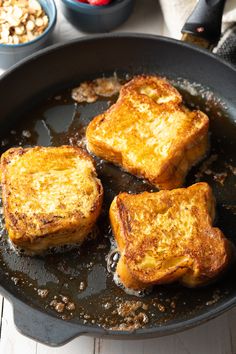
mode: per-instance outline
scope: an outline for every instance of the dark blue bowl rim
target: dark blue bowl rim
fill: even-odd
[[[94,13],[97,12],[97,13],[108,10],[114,10],[124,5],[124,3],[128,3],[127,4],[134,1],[135,0],[123,0],[112,2],[109,4],[100,6],[87,4],[88,3],[83,3],[76,0],[61,0],[64,4],[68,5],[72,8],[76,10],[80,10],[78,9],[85,10],[90,10]]]
[[[37,42],[48,34],[54,27],[56,23],[57,17],[57,9],[54,0],[50,0],[50,1],[52,5],[52,10],[53,12],[51,16],[50,17],[49,24],[45,31],[34,39],[25,43],[15,44],[0,44],[0,48],[18,48],[27,47],[27,46]],[[48,17],[50,16],[47,13]]]

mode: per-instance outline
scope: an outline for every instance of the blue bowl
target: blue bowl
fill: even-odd
[[[0,69],[6,69],[18,62],[20,60],[31,54],[32,54],[38,50],[43,48],[49,44],[50,44],[51,36],[56,23],[57,15],[56,4],[55,6],[54,0],[39,0],[41,5],[48,16],[49,20],[48,26],[42,34],[31,41],[25,43],[19,44],[0,44]]]
[[[94,6],[74,0],[62,0],[62,7],[65,17],[76,27],[81,30],[85,32],[95,33],[102,32],[108,32],[122,24],[129,16],[132,12],[135,0],[113,0],[110,4],[102,6]]]

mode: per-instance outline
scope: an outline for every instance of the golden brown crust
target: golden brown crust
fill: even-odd
[[[131,195],[123,192],[113,200],[110,209],[110,218],[114,235],[121,255],[116,271],[121,281],[126,287],[138,290],[154,284],[163,284],[178,280],[187,286],[196,286],[209,282],[224,270],[229,262],[231,251],[229,242],[218,228],[212,227],[215,211],[215,203],[211,189],[207,183],[197,183],[190,187],[154,193],[145,192],[138,195]]]
[[[2,194],[6,227],[11,241],[16,245],[33,252],[39,253],[51,246],[57,246],[66,244],[82,242],[91,230],[101,210],[103,191],[101,183],[97,178],[92,158],[80,148],[68,146],[55,147],[13,148],[5,152],[1,157],[2,185]]]
[[[88,149],[98,156],[121,166],[126,170],[135,175],[146,178],[149,182],[162,189],[171,189],[182,185],[187,171],[206,154],[208,147],[208,129],[209,121],[207,116],[201,111],[189,111],[182,103],[182,98],[178,91],[164,79],[157,76],[138,76],[122,87],[118,101],[104,113],[94,118],[87,128],[86,135]]]

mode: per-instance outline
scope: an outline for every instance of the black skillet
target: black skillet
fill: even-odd
[[[149,73],[167,76],[181,91],[187,104],[191,107],[199,107],[210,116],[211,150],[204,162],[192,169],[187,178],[186,186],[198,180],[207,181],[212,187],[216,196],[218,217],[217,224],[230,239],[235,243],[236,213],[236,113],[236,69],[207,51],[185,43],[157,36],[122,34],[113,34],[89,37],[61,45],[57,45],[32,56],[7,72],[0,80],[1,112],[1,152],[14,145],[55,145],[80,143],[86,126],[93,116],[106,109],[115,98],[109,101],[102,99],[93,104],[75,106],[70,97],[70,89],[83,81],[115,73],[124,80],[138,73]],[[15,254],[8,245],[3,230],[0,245],[0,291],[13,303],[15,324],[22,333],[38,341],[51,345],[60,345],[82,334],[128,339],[156,337],[187,329],[208,320],[233,307],[236,303],[235,265],[214,284],[198,289],[188,289],[176,284],[154,288],[152,293],[139,298],[127,294],[113,283],[112,274],[107,271],[106,258],[111,247],[112,237],[107,216],[107,211],[112,198],[120,191],[138,192],[153,189],[149,185],[105,162],[97,160],[97,170],[105,189],[105,201],[102,215],[99,221],[95,239],[88,240],[82,248],[61,254],[54,254],[41,258],[31,258]],[[61,302],[62,312],[57,312],[54,305]],[[210,38],[205,24],[206,39],[215,42],[216,38]],[[195,26],[191,34],[199,25],[199,21]],[[68,301],[73,303],[68,309]]]

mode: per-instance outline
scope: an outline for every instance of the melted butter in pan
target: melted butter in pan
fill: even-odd
[[[102,160],[96,158],[97,171],[105,190],[104,206],[95,233],[97,237],[92,237],[79,248],[63,253],[48,254],[43,257],[30,257],[17,254],[9,245],[4,227],[4,222],[1,216],[0,263],[0,271],[1,285],[34,307],[50,313],[54,316],[80,323],[87,323],[115,329],[133,329],[143,327],[151,327],[183,319],[188,319],[202,313],[206,307],[213,306],[224,298],[233,296],[236,292],[234,277],[235,268],[230,270],[221,280],[204,288],[188,289],[177,284],[155,287],[151,293],[139,298],[126,293],[113,282],[113,274],[107,270],[107,256],[114,247],[114,241],[108,219],[108,210],[114,196],[123,191],[138,193],[146,190],[153,191],[153,187],[141,180]],[[236,178],[235,173],[236,160],[234,151],[236,151],[236,125],[232,123],[231,114],[225,105],[209,95],[207,100],[200,88],[196,86],[194,92],[189,89],[189,85],[177,79],[176,84],[180,89],[187,104],[201,109],[209,115],[211,122],[211,151],[204,161],[192,169],[187,178],[186,186],[199,180],[208,182],[213,188],[217,200],[218,224],[229,238],[234,241],[236,225],[235,210],[235,192]],[[49,99],[25,116],[20,117],[18,126],[13,126],[7,135],[2,137],[1,152],[12,146],[32,146],[36,145],[57,146],[65,144],[78,145],[85,148],[85,136],[86,126],[93,117],[107,109],[118,97],[102,99],[90,104],[75,104],[71,97],[71,91],[65,91]]]

